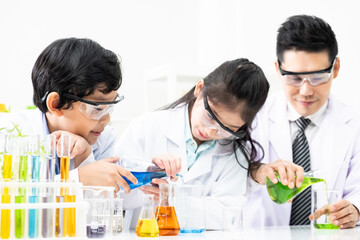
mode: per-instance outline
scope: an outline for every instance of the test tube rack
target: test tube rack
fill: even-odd
[[[20,239],[34,239],[29,237],[29,210],[39,209],[39,216],[37,226],[39,226],[37,239],[72,239],[68,237],[55,237],[56,209],[75,209],[75,213],[76,233],[74,237],[77,239],[87,239],[86,234],[86,214],[88,211],[89,206],[88,202],[84,201],[82,197],[82,183],[76,182],[28,182],[8,181],[0,180],[0,198],[4,195],[4,191],[6,190],[10,196],[10,203],[0,203],[0,221],[5,209],[10,211],[10,222],[8,231],[10,236],[3,238],[0,235],[0,239],[15,239],[15,223],[15,214],[16,210],[25,210],[24,238]],[[40,193],[45,189],[53,194],[52,200],[46,203],[41,201],[34,203],[29,203],[29,196],[33,188],[38,189]],[[60,191],[61,188],[65,188],[70,189],[76,195],[76,202],[56,202],[56,193]],[[48,224],[51,224],[52,234],[44,238],[42,234],[43,223],[42,218],[44,217],[42,213],[45,208],[53,211],[52,220],[48,220]],[[15,197],[20,188],[27,192],[25,203],[15,203]]]

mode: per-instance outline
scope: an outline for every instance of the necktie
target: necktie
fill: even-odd
[[[307,126],[310,124],[311,120],[301,117],[295,121],[299,129],[298,133],[292,145],[293,153],[293,161],[294,163],[303,167],[305,172],[310,171],[310,154],[308,142],[304,132]],[[291,214],[290,225],[307,225],[311,223],[308,217],[311,213],[311,187],[309,187],[293,199],[292,203]]]

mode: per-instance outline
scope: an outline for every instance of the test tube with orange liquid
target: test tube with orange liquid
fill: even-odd
[[[71,237],[75,237],[76,233],[76,229],[75,225],[76,219],[75,208],[67,208],[63,209],[57,209],[56,212],[57,221],[56,222],[56,230],[55,235],[64,237],[68,236]],[[70,150],[71,140],[69,135],[62,135],[60,139],[60,146],[61,144],[60,153],[60,172],[61,182],[69,182],[70,155]],[[57,196],[57,202],[75,202],[75,195],[69,195],[69,187],[62,187],[60,190],[60,196]]]
[[[159,205],[156,209],[156,217],[159,229],[159,236],[175,236],[179,234],[180,228],[176,214],[174,206],[174,186],[169,184],[159,184],[160,192]]]

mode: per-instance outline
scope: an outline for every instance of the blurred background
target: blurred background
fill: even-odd
[[[123,76],[123,83],[119,91],[125,95],[125,100],[117,106],[112,116],[112,123],[119,135],[132,119],[144,113],[158,108],[176,99],[186,92],[201,78],[205,76],[224,61],[241,57],[245,57],[262,67],[271,85],[271,93],[280,89],[280,82],[276,77],[274,65],[276,36],[278,27],[291,15],[300,14],[316,15],[329,23],[337,36],[341,66],[339,77],[333,82],[332,92],[342,101],[356,108],[360,108],[360,95],[358,91],[360,84],[359,70],[360,64],[360,33],[359,29],[360,17],[359,11],[360,5],[357,0],[338,1],[330,0],[304,0],[300,1],[280,0],[154,0],[55,0],[34,0],[28,1],[0,0],[0,68],[1,72],[0,83],[0,102],[11,107],[11,111],[23,110],[32,104],[32,95],[31,72],[36,59],[43,49],[56,39],[69,37],[90,38],[121,56]]]

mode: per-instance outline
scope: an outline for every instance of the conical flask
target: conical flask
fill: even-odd
[[[159,235],[159,230],[155,216],[154,211],[154,196],[145,194],[143,198],[142,208],[141,211],[137,224],[135,232],[137,236],[142,237],[158,237]]]
[[[320,176],[322,175],[320,170],[315,170],[304,173],[304,178],[302,184],[299,188],[295,187],[291,190],[287,185],[283,185],[280,180],[280,178],[277,172],[275,172],[275,174],[279,182],[275,184],[271,182],[271,181],[268,177],[266,181],[267,189],[267,190],[270,197],[273,201],[279,204],[282,204],[287,202],[301,192],[311,185],[319,182],[323,182],[326,184],[325,180],[321,177]]]
[[[159,204],[156,210],[156,217],[159,229],[159,236],[175,236],[179,234],[180,228],[176,214],[174,206],[174,185],[168,184],[159,184],[160,192]]]

